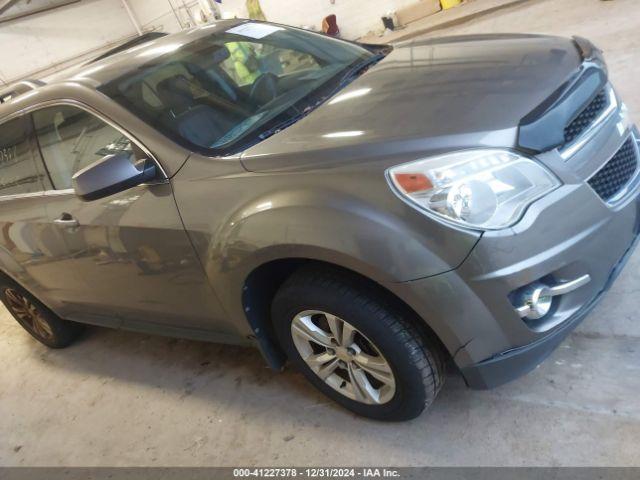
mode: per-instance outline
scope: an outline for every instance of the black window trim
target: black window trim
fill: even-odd
[[[169,177],[161,164],[148,148],[131,133],[109,118],[92,107],[82,102],[72,99],[58,99],[41,102],[11,113],[0,120],[0,128],[5,123],[16,118],[27,115],[29,116],[36,111],[51,107],[60,106],[70,106],[78,108],[96,117],[118,131],[141,149],[148,159],[154,162],[160,173],[162,178],[162,182],[166,182]],[[64,194],[75,193],[74,188],[66,189],[54,189],[26,193],[7,195],[0,195],[0,201],[21,198],[36,197],[50,195],[60,195]],[[46,163],[39,150],[39,143],[34,152],[43,164],[45,171],[48,174]],[[32,125],[31,131],[29,135],[35,139],[35,132]]]

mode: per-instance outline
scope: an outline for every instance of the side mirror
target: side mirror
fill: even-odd
[[[153,161],[146,159],[132,164],[130,154],[124,153],[108,155],[75,173],[72,178],[72,182],[76,195],[85,201],[89,201],[105,197],[128,189],[156,178],[156,166]]]

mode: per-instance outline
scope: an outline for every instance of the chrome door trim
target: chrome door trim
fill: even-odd
[[[19,194],[0,195],[0,202],[4,201],[8,201],[16,199],[29,198],[33,198],[42,197],[46,195],[46,191],[38,191],[36,192],[31,192]]]
[[[74,194],[75,196],[75,190],[72,188],[69,189],[65,189],[57,190],[56,189],[43,191],[45,192],[42,193],[46,196],[59,196],[63,195]]]

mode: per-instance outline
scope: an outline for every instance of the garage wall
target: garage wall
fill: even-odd
[[[343,38],[354,39],[366,35],[369,31],[382,29],[380,17],[391,11],[416,3],[420,0],[335,0],[334,5],[328,0],[259,0],[267,20],[302,27],[311,27],[320,31],[322,18],[330,14],[336,14]],[[211,0],[192,0],[183,2],[179,0],[162,1],[156,0],[128,0],[143,27],[171,32],[181,29],[176,17],[180,18],[182,25],[201,23],[201,12],[206,12],[211,9],[207,5]],[[225,17],[247,18],[246,0],[223,0],[218,8]]]
[[[108,47],[134,37],[136,30],[120,0],[82,0],[77,3],[9,22],[0,24],[0,85],[26,78],[43,78],[97,55]],[[268,20],[291,25],[319,29],[323,17],[332,13],[336,14],[344,38],[355,39],[381,27],[380,17],[389,11],[413,4],[418,0],[335,0],[334,5],[328,0],[261,0],[262,8]],[[157,30],[174,33],[184,27],[210,20],[212,0],[128,0],[134,15],[144,30]],[[230,17],[247,17],[246,0],[223,0],[219,8],[224,15]],[[56,0],[33,0],[19,2],[4,14],[17,14],[22,10],[50,4]]]
[[[0,24],[0,84],[30,77],[42,78],[81,60],[90,58],[110,44],[116,43],[135,36],[136,32],[120,0],[82,0],[81,2],[20,19]],[[6,11],[4,15],[19,13],[24,4],[20,2]],[[28,5],[32,8],[39,3],[46,3],[33,0]]]
[[[382,29],[381,17],[400,8],[417,3],[417,0],[335,0],[335,4],[331,4],[330,0],[294,0],[290,1],[278,0],[259,0],[267,20],[295,26],[311,26],[320,31],[321,22],[324,17],[330,14],[335,14],[343,37],[352,40],[365,35],[370,31]],[[236,13],[238,17],[246,17],[247,13],[244,0],[223,0],[221,7],[222,12]]]
[[[144,30],[157,30],[172,33],[182,30],[178,18],[189,18],[185,13],[181,2],[173,0],[174,8],[167,1],[159,0],[129,0],[129,3],[135,16]],[[187,2],[187,7],[195,8],[198,2]]]
[[[191,26],[208,22],[214,19],[215,0],[128,0],[129,4],[132,8],[136,17],[144,30],[157,30],[172,33]]]

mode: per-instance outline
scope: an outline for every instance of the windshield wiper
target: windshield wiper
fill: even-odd
[[[286,120],[263,132],[258,135],[259,140],[261,141],[275,134],[293,124],[297,122],[309,113],[312,109],[314,108],[310,106],[296,114],[290,117]]]
[[[369,68],[383,59],[387,54],[387,52],[374,54],[363,61],[358,63],[350,68],[341,76],[336,88],[321,95],[314,101],[301,110],[296,109],[297,113],[286,120],[265,131],[258,135],[259,142],[277,133],[302,119],[319,105],[357,77]]]
[[[355,78],[363,73],[369,68],[383,59],[386,55],[386,53],[377,53],[348,69],[342,77],[339,83],[340,88],[341,87],[350,82]]]

